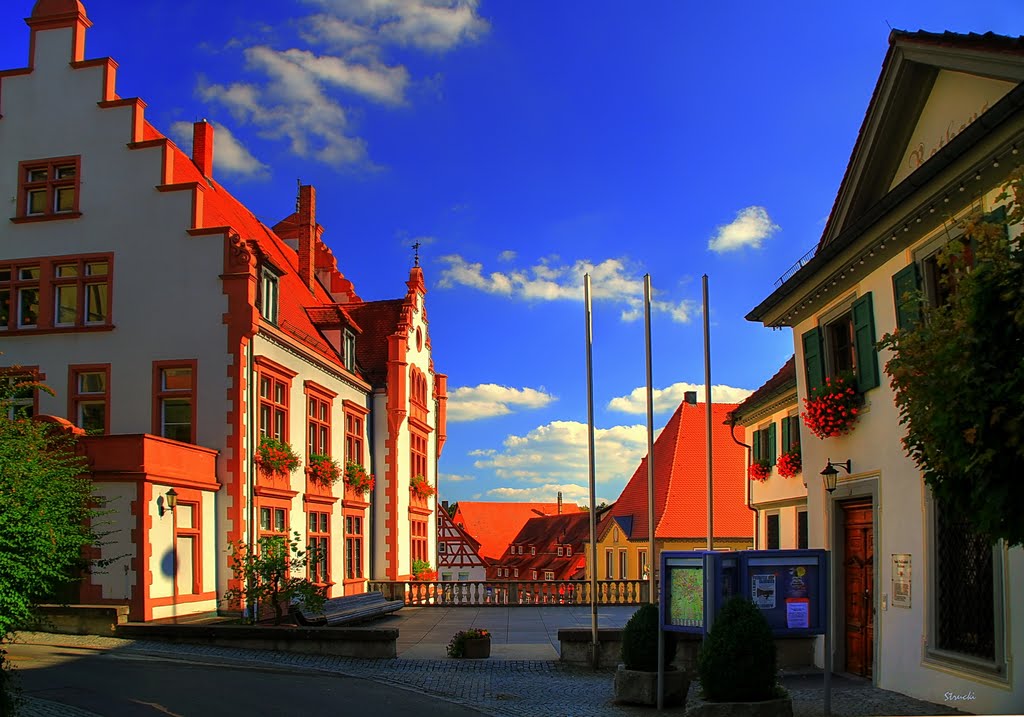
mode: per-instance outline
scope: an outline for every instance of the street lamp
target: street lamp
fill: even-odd
[[[836,488],[838,472],[835,468],[842,467],[849,475],[851,472],[851,460],[841,463],[837,463],[833,462],[828,458],[826,468],[819,473],[822,476],[825,488],[831,494]]]

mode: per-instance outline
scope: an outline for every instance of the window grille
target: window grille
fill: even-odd
[[[988,541],[972,532],[966,520],[956,512],[936,501],[937,645],[940,649],[989,660],[995,659],[994,579],[993,548]]]

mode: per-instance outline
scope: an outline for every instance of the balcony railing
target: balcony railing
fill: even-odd
[[[589,581],[546,581],[370,581],[367,588],[371,591],[380,590],[388,600],[402,600],[408,605],[430,605],[445,606],[588,605],[591,601],[591,585]],[[600,605],[638,605],[648,601],[648,582],[644,580],[602,580],[597,583],[596,603]]]

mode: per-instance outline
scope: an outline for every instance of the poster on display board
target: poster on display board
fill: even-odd
[[[790,636],[822,634],[826,623],[825,614],[828,602],[827,571],[828,558],[825,551],[819,549],[777,550],[744,551],[739,554],[741,581],[749,599],[762,613],[776,636]]]

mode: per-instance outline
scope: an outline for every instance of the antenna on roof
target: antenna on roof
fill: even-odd
[[[295,212],[299,213],[300,209],[301,183],[301,178],[297,178],[297,191],[295,203]]]
[[[414,267],[419,267],[419,249],[421,245],[420,241],[416,241],[412,246],[414,250]]]

